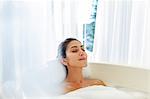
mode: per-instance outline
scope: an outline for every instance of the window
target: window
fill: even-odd
[[[93,0],[92,4],[92,8],[90,17],[87,23],[83,24],[83,35],[84,43],[86,50],[88,50],[90,52],[94,51],[93,50],[94,36],[95,32],[95,28],[96,18],[97,8],[98,0]]]

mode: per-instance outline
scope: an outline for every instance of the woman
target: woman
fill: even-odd
[[[86,79],[83,77],[82,71],[83,67],[85,67],[87,64],[87,55],[83,47],[83,46],[80,41],[74,38],[68,38],[62,42],[59,46],[58,50],[59,52],[58,51],[58,56],[62,64],[66,67],[67,71],[67,75],[65,81],[66,85],[65,86],[65,93],[81,88],[94,85],[104,85],[105,87],[105,84],[101,81],[100,80]]]

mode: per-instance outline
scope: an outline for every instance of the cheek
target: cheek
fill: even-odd
[[[79,53],[69,53],[68,52],[67,57],[69,60],[73,60],[73,59],[77,58],[78,54]]]
[[[69,53],[71,54],[67,54],[67,61],[70,62],[74,62],[72,61],[76,60],[77,56],[73,54]]]
[[[87,53],[85,53],[86,58],[87,57]]]

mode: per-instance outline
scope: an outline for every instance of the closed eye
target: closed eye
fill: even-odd
[[[70,51],[74,53],[79,51],[77,50],[79,49],[74,49],[76,50],[74,50]]]
[[[85,51],[83,44],[82,46],[81,44],[81,47],[82,51]]]
[[[86,50],[82,48],[82,51],[84,51]]]

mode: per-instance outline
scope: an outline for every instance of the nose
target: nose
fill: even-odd
[[[82,49],[80,52],[80,56],[83,56],[84,55],[84,51]]]

